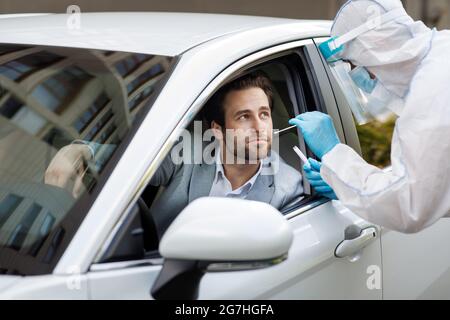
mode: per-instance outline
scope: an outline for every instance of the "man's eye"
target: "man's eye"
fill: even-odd
[[[248,119],[248,115],[242,115],[237,119],[240,120],[247,120]]]
[[[267,112],[263,112],[265,113],[262,113],[261,117],[262,119],[266,119],[270,118],[270,114]]]

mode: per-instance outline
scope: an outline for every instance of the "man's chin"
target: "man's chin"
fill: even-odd
[[[247,150],[246,155],[246,159],[252,162],[254,161],[258,162],[256,161],[264,160],[268,155],[270,150],[267,145],[263,147],[261,147],[261,146],[255,149],[252,148]]]

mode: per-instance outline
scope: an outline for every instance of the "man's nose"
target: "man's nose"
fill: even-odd
[[[263,120],[258,117],[255,120],[253,127],[253,128],[258,135],[266,134],[268,129],[268,125],[266,121]]]

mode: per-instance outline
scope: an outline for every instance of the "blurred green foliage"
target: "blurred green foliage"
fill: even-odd
[[[359,126],[356,126],[364,159],[371,164],[381,168],[389,167],[391,163],[390,159],[391,143],[396,119],[395,115],[385,122],[373,121],[367,124]]]

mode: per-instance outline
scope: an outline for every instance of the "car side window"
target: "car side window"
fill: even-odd
[[[143,218],[144,223],[157,229],[149,231],[152,238],[155,231],[160,239],[177,216],[189,203],[198,198],[213,195],[225,196],[265,202],[271,204],[285,214],[297,208],[306,195],[311,194],[311,189],[303,178],[301,161],[293,150],[294,145],[307,153],[304,143],[299,137],[298,130],[293,128],[273,137],[270,157],[278,156],[280,163],[262,162],[262,167],[271,166],[277,170],[265,176],[259,174],[249,187],[244,183],[244,190],[227,188],[227,183],[231,184],[232,177],[228,177],[222,165],[218,168],[216,151],[222,149],[217,147],[218,140],[206,132],[211,129],[212,121],[219,123],[220,119],[212,118],[210,108],[219,108],[215,96],[228,84],[224,84],[205,105],[192,123],[186,128],[185,133],[173,147],[156,172],[141,197],[148,207]],[[252,81],[254,75],[261,75],[270,81],[272,106],[270,123],[274,130],[279,130],[289,127],[289,119],[315,105],[311,100],[315,98],[310,87],[301,85],[303,81],[308,81],[306,73],[299,78],[299,72],[306,72],[305,69],[293,70],[293,61],[302,64],[301,60],[297,54],[265,62],[241,73],[229,81],[235,87],[240,80]],[[192,140],[198,141],[197,146],[203,144],[204,148],[199,160],[195,155],[195,144]],[[245,90],[241,90],[243,95],[235,97],[245,102]],[[150,249],[156,250],[158,244],[154,242]],[[227,95],[227,103],[231,104],[231,95]],[[182,156],[183,161],[177,161],[174,157]],[[213,112],[213,117],[220,117],[219,113]],[[212,142],[216,142],[215,148],[211,148]],[[250,117],[244,112],[242,118]],[[209,155],[209,159],[204,158],[205,153]],[[302,99],[299,105],[298,98]],[[184,144],[188,139],[189,143]],[[184,160],[192,161],[188,163]]]
[[[0,44],[0,274],[36,275],[50,273],[67,247],[114,166],[120,156],[118,150],[131,139],[138,120],[137,113],[149,110],[162,79],[169,69],[171,58],[167,57],[118,52],[71,48]],[[96,143],[94,160],[87,143]]]
[[[217,164],[217,159],[223,160],[222,148],[229,148],[217,136],[217,129],[224,137],[228,134],[225,129],[240,127],[240,123],[249,124],[252,129],[262,129],[256,123],[268,123],[274,132],[290,127],[288,121],[299,113],[314,110],[320,105],[318,95],[314,88],[312,73],[302,52],[294,50],[276,58],[257,64],[235,75],[218,88],[183,132],[177,141],[171,145],[168,152],[153,175],[135,207],[133,214],[137,214],[144,232],[143,236],[144,256],[150,258],[158,256],[159,241],[171,224],[188,204],[201,197],[216,196],[238,198],[269,203],[285,215],[301,207],[308,201],[312,192],[307,180],[303,178],[302,164],[292,147],[297,146],[306,154],[312,156],[301,139],[297,128],[292,128],[278,135],[273,133],[271,150],[261,158],[261,167],[253,172],[237,188],[232,188],[231,183],[233,178],[226,163]],[[123,235],[135,233],[137,229],[131,223],[123,226],[130,229],[119,233],[116,241],[123,241]],[[109,252],[101,262],[114,261],[114,253]],[[134,246],[134,259],[141,255],[138,247]],[[257,150],[264,150],[265,142],[259,141]],[[266,106],[271,101],[270,118],[265,114],[270,107]],[[217,112],[221,107],[226,108],[227,112]],[[271,92],[265,91],[268,82]],[[121,246],[110,245],[116,249]],[[130,237],[124,237],[133,243]],[[127,256],[120,253],[121,258]]]

